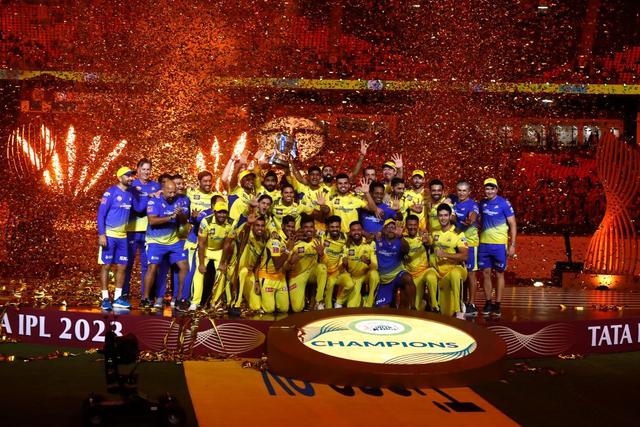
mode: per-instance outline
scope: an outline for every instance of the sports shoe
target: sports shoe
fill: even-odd
[[[472,303],[466,303],[466,308],[465,317],[476,317],[478,313],[478,311],[474,304]]]
[[[103,298],[101,305],[101,309],[104,311],[111,311],[113,308],[109,298]]]
[[[148,309],[151,307],[151,303],[148,298],[143,298],[140,303],[140,309]]]
[[[125,309],[129,310],[131,309],[131,305],[126,299],[121,296],[115,300],[113,304],[114,307],[121,309]]]
[[[174,308],[176,304],[176,300],[175,299],[171,299],[170,303],[170,307],[173,308]]]
[[[177,303],[175,309],[176,307],[176,310],[184,312],[188,310],[189,306],[189,304],[187,300],[185,299],[179,299]]]
[[[320,302],[321,303],[317,303],[315,307],[315,310],[324,310],[325,308],[325,307],[324,303]]]
[[[163,302],[164,304],[163,298],[159,297],[158,296],[155,300],[153,307],[157,309],[162,309],[163,307]]]
[[[192,302],[189,306],[188,311],[190,311],[192,312],[197,310],[197,305],[193,303]],[[175,306],[175,302],[174,304],[172,300],[172,307]]]
[[[229,316],[232,317],[239,317],[241,316],[241,312],[240,308],[236,307],[230,307],[228,311]]]
[[[339,303],[336,302],[334,305],[334,308],[339,309],[339,308],[343,308],[343,305]]]
[[[465,319],[465,313],[463,312],[455,312],[454,315],[454,317],[461,320]]]
[[[493,317],[500,318],[501,316],[501,310],[500,303],[495,303],[497,304],[492,305],[491,316]]]
[[[490,314],[492,309],[492,304],[490,300],[488,300],[482,310],[482,315],[484,315],[486,316]]]

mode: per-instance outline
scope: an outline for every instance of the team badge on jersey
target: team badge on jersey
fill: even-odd
[[[355,256],[355,249],[351,249],[348,251],[348,255],[351,256]]]
[[[434,235],[434,241],[438,241],[440,236],[438,235]]]
[[[305,252],[305,249],[303,247],[299,247],[301,248],[298,248],[298,253],[301,254]]]
[[[276,215],[283,215],[283,210],[281,209],[276,209]]]
[[[324,241],[324,245],[325,247],[329,247],[330,246],[330,242],[328,241]]]

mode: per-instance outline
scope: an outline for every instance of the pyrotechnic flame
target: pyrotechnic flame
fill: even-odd
[[[33,148],[26,139],[23,138],[23,135],[16,135],[16,139],[19,143],[24,153],[25,153],[32,164],[34,166],[39,170],[41,166],[41,160]]]
[[[222,187],[221,178],[222,177],[218,177],[216,183],[216,190],[219,192]]]
[[[247,133],[243,132],[236,143],[233,152],[233,157],[236,158],[240,157],[240,155],[244,152],[246,144],[247,137]]]
[[[45,170],[43,173],[43,178],[47,186],[52,186],[53,184],[51,176],[48,170]]]
[[[85,163],[76,187],[74,194],[77,195],[85,182],[88,174],[88,170],[95,160],[101,144],[101,136],[99,135],[93,138],[90,148],[88,157]]]
[[[67,173],[67,180],[72,181],[75,170],[76,156],[76,151],[75,140],[76,136],[74,127],[70,126],[67,134],[66,143],[66,151],[68,168]]]
[[[62,190],[64,190],[64,184],[65,182],[62,168],[58,154],[55,150],[52,157],[52,166],[54,174],[58,187]],[[44,171],[47,172],[49,171]],[[51,184],[46,184],[49,185]]]
[[[214,140],[211,149],[211,155],[214,159],[214,164],[213,171],[214,175],[217,174],[219,166],[220,156],[220,151],[219,142],[216,136],[214,136]]]
[[[119,144],[115,146],[113,150],[109,153],[96,173],[88,184],[84,189],[85,193],[95,185],[95,184],[102,176],[106,171],[112,162],[121,154],[128,142],[122,139]]]
[[[195,159],[196,165],[197,170],[200,171],[206,170],[206,164],[205,160],[204,155],[200,149],[199,149]]]

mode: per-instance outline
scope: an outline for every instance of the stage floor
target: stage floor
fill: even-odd
[[[284,318],[288,314],[251,314],[240,318],[201,312],[174,317],[169,305],[154,314],[137,310],[105,314],[93,302],[85,306],[28,304],[8,305],[1,322],[8,335],[20,341],[68,345],[86,348],[101,347],[104,337],[105,319],[115,323],[122,333],[132,332],[139,338],[142,349],[153,351],[189,349],[189,354],[204,355],[213,353],[249,357],[259,357],[265,353],[266,336],[272,322]],[[640,293],[629,291],[602,291],[553,288],[509,287],[505,291],[502,301],[502,317],[498,319],[480,316],[459,321],[474,322],[491,330],[507,343],[509,357],[535,357],[577,353],[631,351],[640,350]],[[478,291],[475,303],[480,310],[484,303],[484,294]]]

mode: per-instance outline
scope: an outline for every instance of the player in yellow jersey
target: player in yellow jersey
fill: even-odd
[[[255,293],[254,289],[255,277],[254,272],[257,268],[268,238],[266,230],[266,217],[252,213],[247,216],[247,221],[231,233],[230,237],[234,239],[237,245],[239,255],[237,268],[238,274],[238,280],[236,281],[234,276],[230,278],[233,285],[233,289],[232,293],[234,296],[229,313],[232,315],[239,315],[243,297],[251,310],[256,311],[260,309],[261,304],[259,295]]]
[[[187,191],[187,197],[189,198],[191,209],[191,217],[196,218],[200,212],[211,208],[212,204],[211,199],[215,196],[221,196],[221,194],[212,190],[213,175],[208,171],[205,170],[198,173],[197,177],[198,181],[198,188],[189,188]]]
[[[276,204],[274,204],[271,210],[272,214],[272,220],[269,226],[269,232],[277,232],[282,226],[282,219],[286,216],[292,216],[298,224],[300,216],[304,213],[311,214],[311,210],[307,205],[296,203],[294,187],[288,183],[284,183],[281,192],[281,196]]]
[[[442,181],[438,179],[434,179],[429,182],[429,196],[425,201],[425,213],[427,217],[427,226],[430,233],[441,229],[437,211],[439,205],[443,203],[447,204],[451,207],[452,206],[451,201],[447,198],[443,198],[444,194],[444,185]],[[451,221],[455,223],[455,214]]]
[[[409,244],[409,251],[403,261],[406,270],[412,276],[416,289],[416,300],[415,305],[416,309],[420,311],[424,310],[424,306],[423,299],[427,282],[426,279],[426,274],[428,267],[428,259],[425,244],[427,241],[427,237],[426,233],[420,233],[419,226],[419,218],[414,215],[409,215],[405,221],[407,235],[405,239]],[[437,291],[435,287],[428,290],[431,307],[438,307],[437,296]]]
[[[269,169],[262,178],[256,177],[256,194],[258,197],[264,194],[269,195],[273,201],[274,204],[278,202],[281,196],[281,192],[278,186],[278,177],[275,171]]]
[[[228,209],[226,203],[216,203],[213,214],[203,219],[200,224],[198,235],[198,267],[193,280],[193,294],[190,309],[194,309],[201,305],[207,305],[210,301],[214,304],[226,285],[225,272],[227,266],[221,266],[223,251],[225,240],[229,239],[233,229],[228,214]],[[216,292],[212,296],[212,291]]]
[[[403,178],[403,164],[402,155],[394,154],[391,161],[385,162],[382,167],[382,183],[385,187],[385,193],[391,193],[391,180],[396,177],[399,178]]]
[[[342,261],[344,270],[345,281],[341,284],[338,294],[335,307],[338,308],[346,302],[347,308],[356,308],[362,305],[362,289],[364,285],[375,292],[380,279],[378,272],[377,258],[375,251],[375,243],[364,241],[364,232],[361,223],[357,221],[350,223],[349,237],[343,251]]]
[[[322,237],[323,252],[319,262],[326,268],[327,277],[326,282],[318,281],[317,285],[315,301],[316,301],[316,309],[333,308],[333,297],[335,284],[344,285],[346,276],[342,275],[342,262],[343,250],[346,243],[346,236],[341,231],[341,221],[340,217],[334,215],[326,218],[326,225],[327,233]]]
[[[249,206],[252,200],[255,196],[255,182],[256,176],[254,172],[250,170],[244,170],[239,173],[237,178],[239,185],[232,191],[228,197],[229,207],[229,218],[235,221],[239,220],[240,216],[247,215]]]
[[[410,182],[411,183],[410,188],[405,189],[404,196],[405,202],[408,206],[412,206],[410,214],[417,216],[419,220],[419,230],[424,232],[427,228],[426,211],[424,204],[425,199],[424,194],[425,190],[424,185],[424,179],[425,173],[421,170],[413,170]],[[402,215],[406,215],[404,211]]]
[[[290,292],[288,288],[286,276],[287,261],[291,260],[296,242],[295,233],[295,222],[292,217],[287,216],[282,219],[283,229],[275,236],[269,236],[263,252],[261,256],[261,262],[258,271],[258,282],[255,286],[254,293],[260,296],[260,301],[261,309],[266,313],[272,313],[277,310],[279,312],[285,313],[289,311],[290,301]],[[310,224],[313,228],[313,221],[311,218]],[[304,290],[302,298],[304,299]]]
[[[429,289],[439,286],[439,302],[441,313],[447,316],[455,315],[460,318],[464,318],[464,304],[462,300],[462,287],[467,276],[466,261],[468,257],[468,246],[463,233],[457,233],[451,222],[452,209],[448,204],[442,203],[437,208],[440,229],[431,233],[429,242],[434,250],[431,265],[427,272],[427,281]]]
[[[322,242],[315,238],[316,232],[313,217],[304,214],[301,219],[301,237],[295,244],[292,249],[292,253],[288,261],[289,272],[288,277],[291,308],[293,312],[299,312],[303,310],[305,306],[306,288],[309,283],[326,283],[327,273],[326,268],[323,264],[319,264],[318,260],[324,252]]]
[[[364,199],[352,193],[349,178],[346,174],[339,174],[336,178],[337,191],[336,195],[329,199],[326,205],[319,206],[324,216],[335,215],[341,219],[341,232],[345,234],[349,232],[349,224],[359,219],[359,210],[364,208],[374,213],[377,209],[372,199],[368,198]]]
[[[314,225],[317,231],[324,232],[325,227],[323,218],[318,201],[319,196],[323,200],[328,200],[330,194],[329,190],[321,186],[322,175],[319,167],[313,166],[308,169],[307,174],[306,185],[304,179],[293,162],[290,162],[290,168],[292,172],[291,180],[294,188],[301,196],[300,203],[305,205],[311,211],[315,221]]]

